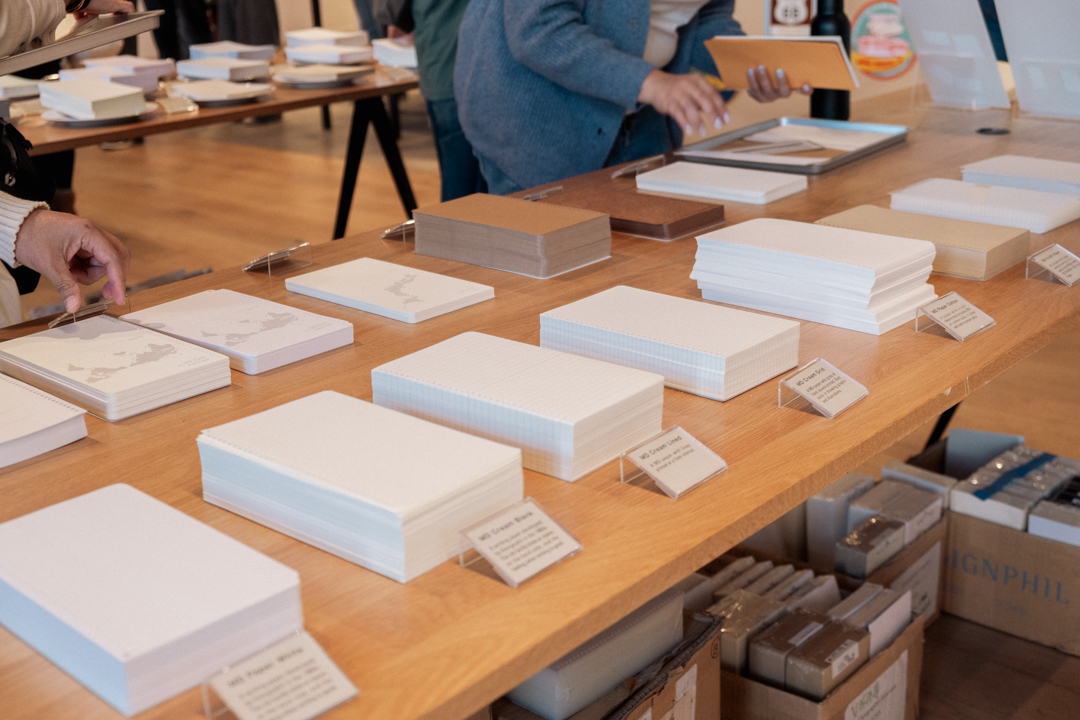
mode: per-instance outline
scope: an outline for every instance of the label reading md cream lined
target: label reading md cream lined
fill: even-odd
[[[868,395],[867,389],[847,375],[823,359],[819,358],[781,381],[787,387],[810,402],[819,412],[831,419]]]
[[[927,317],[942,327],[955,339],[962,341],[993,326],[995,322],[990,316],[973,305],[955,292],[951,292],[920,307],[919,311],[920,315]]]
[[[831,654],[826,658],[825,662],[831,666],[832,678],[834,679],[838,677],[854,662],[859,658],[859,649],[858,644],[855,640],[849,639],[840,646]]]
[[[797,648],[824,626],[820,623],[816,622],[811,622],[788,640],[789,644]]]
[[[532,499],[527,499],[462,532],[465,538],[513,588],[529,578],[581,550],[582,546]]]
[[[1045,269],[1066,285],[1071,286],[1080,280],[1080,258],[1058,244],[1054,244],[1032,255],[1029,259]]]
[[[669,496],[675,498],[727,469],[727,463],[684,430],[677,426],[669,429],[625,453],[625,458],[643,471]]]

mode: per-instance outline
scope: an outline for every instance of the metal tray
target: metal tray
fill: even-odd
[[[814,175],[826,172],[878,151],[906,140],[908,128],[903,126],[830,120],[780,117],[716,136],[674,152],[678,159],[691,162],[776,171],[797,174]],[[756,160],[752,161],[729,158],[708,158],[685,156],[686,151],[723,150],[725,146],[754,134],[783,125],[795,125],[872,132],[881,135],[881,139],[866,146],[811,165],[794,165]]]

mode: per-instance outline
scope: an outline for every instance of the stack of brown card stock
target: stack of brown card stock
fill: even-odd
[[[632,189],[621,189],[616,183],[612,182],[565,192],[552,194],[542,198],[543,202],[607,214],[610,218],[611,230],[661,240],[669,240],[702,231],[724,222],[724,206],[719,204],[664,197],[636,192]]]
[[[611,239],[608,216],[597,212],[492,195],[476,194],[419,210],[414,213],[416,228],[415,250],[417,254],[443,258],[540,278],[548,278],[610,257]]]
[[[1024,261],[1028,253],[1030,233],[1024,229],[893,210],[869,205],[862,205],[817,221],[817,224],[929,241],[936,246],[936,256],[933,265],[934,272],[968,279],[986,280],[1015,265]]]

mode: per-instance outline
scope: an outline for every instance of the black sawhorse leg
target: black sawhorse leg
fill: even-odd
[[[376,97],[355,101],[337,213],[333,236],[335,240],[344,236],[369,123],[373,124],[384,156],[389,166],[400,198],[407,215],[411,217],[417,206],[394,136],[393,129],[381,98]]]

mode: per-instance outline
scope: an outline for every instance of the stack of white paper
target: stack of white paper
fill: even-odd
[[[523,498],[523,480],[520,451],[327,390],[246,418],[203,431],[197,440],[203,467],[203,499],[404,583],[458,554],[459,532]]]
[[[165,77],[171,75],[175,72],[175,62],[171,59],[151,59],[128,55],[121,55],[97,58],[89,58],[84,61],[85,67],[109,67],[126,70],[135,73],[147,73],[159,77]]]
[[[309,45],[328,45],[365,46],[369,45],[369,35],[365,30],[351,31],[340,31],[319,27],[314,27],[286,32],[286,46],[295,47]]]
[[[234,81],[243,81],[264,78],[270,75],[270,67],[268,61],[262,60],[241,59],[226,57],[209,57],[205,58],[181,61],[177,63],[177,72],[181,77],[199,79],[216,79]]]
[[[686,162],[677,162],[637,175],[636,180],[638,189],[755,204],[765,204],[807,189],[807,178],[801,175]]]
[[[253,45],[231,41],[221,41],[212,43],[194,44],[189,47],[190,59],[199,59],[215,57],[220,57],[250,60],[270,60],[274,57],[276,50],[274,45]]]
[[[879,335],[914,319],[917,308],[935,298],[934,288],[927,283],[936,251],[932,242],[784,220],[763,218],[751,220],[698,237],[698,248],[692,276],[707,299]]]
[[[123,316],[125,320],[215,350],[228,356],[233,369],[253,375],[353,343],[353,326],[350,322],[315,314],[270,301],[224,289],[207,291]]]
[[[374,52],[374,59],[381,64],[392,67],[406,67],[415,68],[418,64],[415,45],[407,44],[395,39],[382,38],[374,40],[372,44]]]
[[[310,63],[340,65],[349,65],[367,62],[373,60],[373,49],[369,46],[343,45],[304,45],[294,46],[290,45],[285,48],[286,56],[289,61],[297,63]]]
[[[278,82],[296,84],[306,84],[339,83],[351,80],[374,71],[374,66],[340,66],[319,64],[298,66],[286,65],[275,66],[274,70],[273,79]]]
[[[88,77],[76,80],[66,80],[50,83],[41,83],[39,87],[41,103],[43,107],[55,110],[69,117],[85,120],[135,116],[143,112],[146,106],[143,89],[96,78]]]
[[[1080,196],[1080,163],[1013,155],[1002,155],[962,166],[963,180],[970,183],[979,183],[1076,196]]]
[[[663,378],[654,374],[470,331],[375,368],[372,372],[373,399],[375,403],[521,448],[525,467],[569,481],[576,480],[662,430]]]
[[[717,400],[727,400],[797,365],[798,361],[799,323],[623,286],[618,286],[541,315],[540,346],[607,361],[664,375],[666,386]]]
[[[145,95],[155,93],[159,87],[157,75],[150,73],[134,73],[123,69],[108,67],[94,67],[92,68],[63,69],[59,71],[59,80],[78,80],[86,78],[95,78],[129,86],[140,88]]]
[[[34,97],[38,95],[38,81],[24,78],[13,75],[0,76],[0,98],[18,99],[23,98]]]
[[[118,420],[231,384],[229,362],[226,356],[108,316],[96,317],[0,343],[0,371],[36,386],[76,404],[109,421]]]
[[[130,486],[118,483],[0,524],[0,623],[123,714],[132,716],[200,683],[219,670],[303,629],[298,573]]]
[[[415,323],[494,298],[494,288],[476,283],[371,258],[361,258],[356,260],[286,279],[287,290],[401,321]]]
[[[228,103],[252,100],[266,96],[273,92],[273,85],[249,82],[243,83],[226,80],[211,79],[172,84],[172,90],[177,94],[190,99],[198,103]]]
[[[0,374],[0,469],[42,454],[76,441],[87,436],[83,410],[19,381]]]
[[[1036,233],[1043,233],[1080,218],[1080,196],[936,178],[931,178],[892,193],[890,208],[929,215],[1023,228]]]

